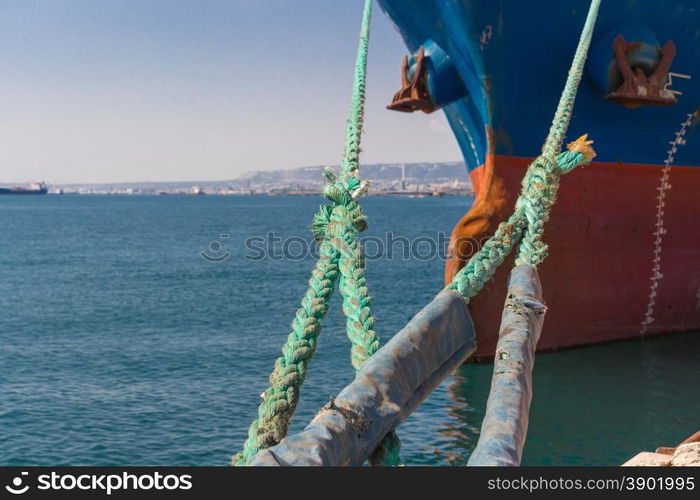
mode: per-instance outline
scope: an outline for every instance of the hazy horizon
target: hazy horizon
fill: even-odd
[[[0,60],[5,68],[0,94],[2,153],[1,183],[23,183],[40,179],[52,184],[223,180],[236,178],[248,171],[290,169],[309,165],[338,164],[341,154],[363,1],[215,0],[193,3],[184,0],[99,2],[35,0],[0,4]],[[375,5],[370,44],[366,119],[362,161],[368,163],[462,161],[460,152],[441,111],[431,115],[395,113],[384,108],[400,84],[399,67],[406,47],[382,11]]]
[[[109,185],[132,184],[151,184],[164,183],[168,184],[187,183],[194,183],[198,182],[207,183],[238,181],[246,180],[254,177],[262,173],[286,172],[314,168],[319,168],[320,179],[323,167],[339,168],[339,163],[334,164],[320,165],[306,165],[298,167],[292,167],[284,169],[248,170],[243,171],[229,178],[206,179],[172,179],[168,180],[156,179],[148,179],[133,181],[128,180],[120,181],[90,182],[92,181],[80,182],[47,182],[48,185],[66,186],[69,185],[95,185],[100,184]],[[437,165],[446,164],[460,164],[464,165],[464,180],[470,181],[469,175],[463,160],[451,160],[439,162],[362,162],[360,169],[364,165],[369,167],[395,165],[403,163],[407,166],[414,164],[416,165],[433,164]],[[0,185],[4,185],[11,184],[11,182],[5,182],[0,179]],[[19,184],[27,184],[32,181],[24,181]]]

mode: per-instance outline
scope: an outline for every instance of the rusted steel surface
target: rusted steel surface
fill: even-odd
[[[679,331],[700,331],[700,308],[698,304],[700,285],[700,231],[689,231],[700,219],[700,168],[675,166],[670,169],[668,183],[671,187],[661,208],[656,205],[664,166],[595,162],[590,165],[573,171],[564,178],[544,236],[549,248],[549,257],[539,268],[545,302],[550,307],[537,348],[539,352]],[[498,155],[476,172],[482,171],[482,191],[471,210],[456,226],[451,239],[451,248],[458,250],[456,242],[470,242],[459,252],[452,252],[447,261],[446,278],[448,283],[468,259],[512,212],[522,179],[531,158]],[[513,260],[509,257],[469,305],[477,334],[477,359],[490,361],[494,355],[508,276]],[[640,328],[651,296],[650,279],[654,274],[654,257],[657,216],[660,209],[664,212],[661,270],[655,295],[653,321],[643,335]]]
[[[536,345],[542,329],[545,314],[540,281],[536,268],[526,265],[519,265],[511,271],[506,302],[504,307],[494,363],[494,371],[490,393],[478,443],[469,460],[468,466],[516,466],[520,464],[529,421],[529,408],[532,396],[532,371],[534,366]]]
[[[387,108],[391,110],[406,112],[412,112],[420,110],[426,113],[431,113],[436,109],[429,92],[427,82],[427,73],[426,58],[424,48],[421,46],[416,57],[415,71],[409,80],[409,57],[405,55],[402,61],[401,74],[402,85],[400,90],[396,93]]]
[[[616,90],[606,95],[605,100],[617,102],[623,106],[632,108],[647,105],[666,106],[678,103],[672,92],[666,89],[667,85],[670,66],[676,54],[675,44],[670,40],[665,43],[661,50],[661,58],[652,73],[648,76],[641,67],[632,68],[627,58],[627,52],[634,46],[634,42],[629,44],[622,35],[618,35],[613,42],[613,49],[617,67],[623,79],[622,85]]]
[[[251,466],[324,466],[361,465],[375,449],[384,436],[409,416],[419,405],[452,371],[466,360],[475,350],[475,337],[471,318],[461,296],[451,291],[443,291],[371,358],[365,363],[354,381],[342,390],[338,396],[322,409],[305,429],[298,434],[287,437],[274,447],[261,451],[251,462]]]

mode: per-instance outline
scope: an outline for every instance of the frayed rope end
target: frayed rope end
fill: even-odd
[[[585,134],[580,137],[574,141],[568,144],[568,149],[573,152],[577,152],[583,154],[585,158],[585,163],[590,163],[591,160],[597,156],[596,152],[591,145],[594,141],[588,139],[588,134]]]

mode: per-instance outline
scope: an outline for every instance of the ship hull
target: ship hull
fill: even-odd
[[[47,194],[47,190],[22,190],[4,189],[0,189],[0,195],[42,195]]]
[[[16,188],[0,188],[0,195],[42,195],[47,194],[48,190],[44,187],[36,189]]]
[[[692,230],[700,219],[700,146],[697,136],[700,101],[700,34],[700,10],[680,1],[637,0],[602,3],[587,69],[580,87],[567,140],[589,132],[598,156],[594,163],[564,176],[543,240],[550,246],[549,258],[539,267],[548,311],[538,350],[550,350],[684,330],[700,329],[700,232]],[[526,167],[539,152],[557,104],[585,18],[587,2],[575,0],[545,0],[534,9],[531,2],[496,2],[488,0],[377,0],[401,34],[416,64],[420,46],[430,47],[433,54],[447,54],[440,67],[452,64],[461,81],[459,90],[440,80],[440,72],[428,73],[428,89],[446,89],[444,97],[462,91],[460,99],[440,103],[459,144],[477,196],[475,202],[454,228],[444,280],[448,284],[469,258],[512,212]],[[601,87],[616,67],[612,41],[617,34],[625,34],[632,42],[638,34],[657,36],[660,45],[672,39],[677,50],[666,86],[674,90],[677,102],[662,106],[629,107],[609,100],[610,90]],[[507,261],[470,304],[478,341],[478,358],[493,357],[512,259]]]
[[[673,167],[595,162],[569,174],[561,184],[557,204],[547,225],[546,240],[550,247],[549,256],[539,269],[548,311],[544,329],[538,344],[538,350],[551,350],[685,330],[700,330],[700,232],[692,230],[699,218],[700,169],[692,167]],[[467,256],[495,231],[499,223],[512,213],[522,177],[531,159],[512,156],[495,156],[489,188],[455,228],[455,244],[463,243],[462,254]],[[507,276],[513,263],[508,259],[470,304],[478,338],[477,356],[483,359],[493,357],[506,290]],[[668,173],[667,184],[670,188],[661,208],[661,240],[657,239],[657,222],[660,210],[657,203],[638,203],[644,199],[658,199],[665,169]],[[446,272],[448,281],[458,267],[454,260],[448,263]],[[657,244],[660,244],[659,258],[655,259]]]

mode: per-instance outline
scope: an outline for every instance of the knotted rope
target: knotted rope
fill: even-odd
[[[520,243],[515,263],[536,266],[547,257],[547,246],[542,240],[544,225],[548,221],[550,210],[555,201],[561,175],[568,173],[578,166],[588,164],[596,155],[586,134],[568,145],[568,150],[559,154],[570,122],[577,91],[580,83],[601,0],[592,0],[585,23],[554,118],[540,155],[530,164],[522,182],[522,190],[515,204],[514,212],[507,221],[501,224],[495,233],[479,251],[475,253],[447,287],[458,292],[468,301],[478,293],[518,242]]]
[[[320,255],[309,281],[309,287],[292,323],[292,329],[270,376],[270,387],[264,392],[257,419],[251,424],[243,451],[232,458],[233,465],[246,465],[260,449],[275,445],[286,435],[291,418],[296,408],[308,365],[316,350],[316,342],[335,284],[339,278],[348,335],[352,343],[351,360],[356,370],[379,349],[379,341],[373,329],[374,325],[357,236],[366,226],[366,220],[357,201],[367,190],[367,183],[360,181],[358,173],[360,145],[364,113],[366,69],[371,13],[371,0],[366,0],[357,58],[350,114],[347,127],[344,154],[339,178],[327,170],[325,174],[329,182],[324,189],[324,194],[333,204],[321,206],[313,221],[312,230],[320,246]],[[516,263],[524,263],[535,266],[545,258],[547,247],[541,240],[543,229],[556,198],[560,176],[591,161],[595,154],[586,135],[571,143],[568,150],[559,154],[569,122],[601,0],[592,0],[588,15],[556,113],[541,155],[531,163],[523,180],[521,193],[510,218],[500,225],[494,236],[473,256],[448,287],[458,291],[467,301],[479,291],[518,242],[520,242]],[[400,465],[398,437],[392,431],[369,459],[372,464]]]
[[[291,325],[292,329],[270,376],[270,387],[264,392],[257,419],[251,424],[243,450],[232,458],[233,465],[247,465],[259,450],[275,445],[286,436],[291,419],[298,403],[300,390],[305,378],[308,365],[315,353],[318,338],[336,281],[340,280],[339,287],[343,301],[343,311],[346,316],[346,330],[352,344],[351,361],[356,370],[379,349],[379,340],[374,330],[374,319],[370,309],[371,301],[366,284],[360,247],[356,236],[366,228],[366,219],[357,201],[368,190],[368,183],[359,180],[359,156],[364,114],[366,72],[371,14],[371,0],[366,0],[355,69],[355,75],[340,175],[336,177],[328,168],[324,173],[328,181],[322,193],[332,204],[322,205],[312,221],[312,232],[320,245],[319,258],[309,280],[309,287]],[[396,435],[392,431],[369,460],[374,465],[398,465],[400,444]]]

